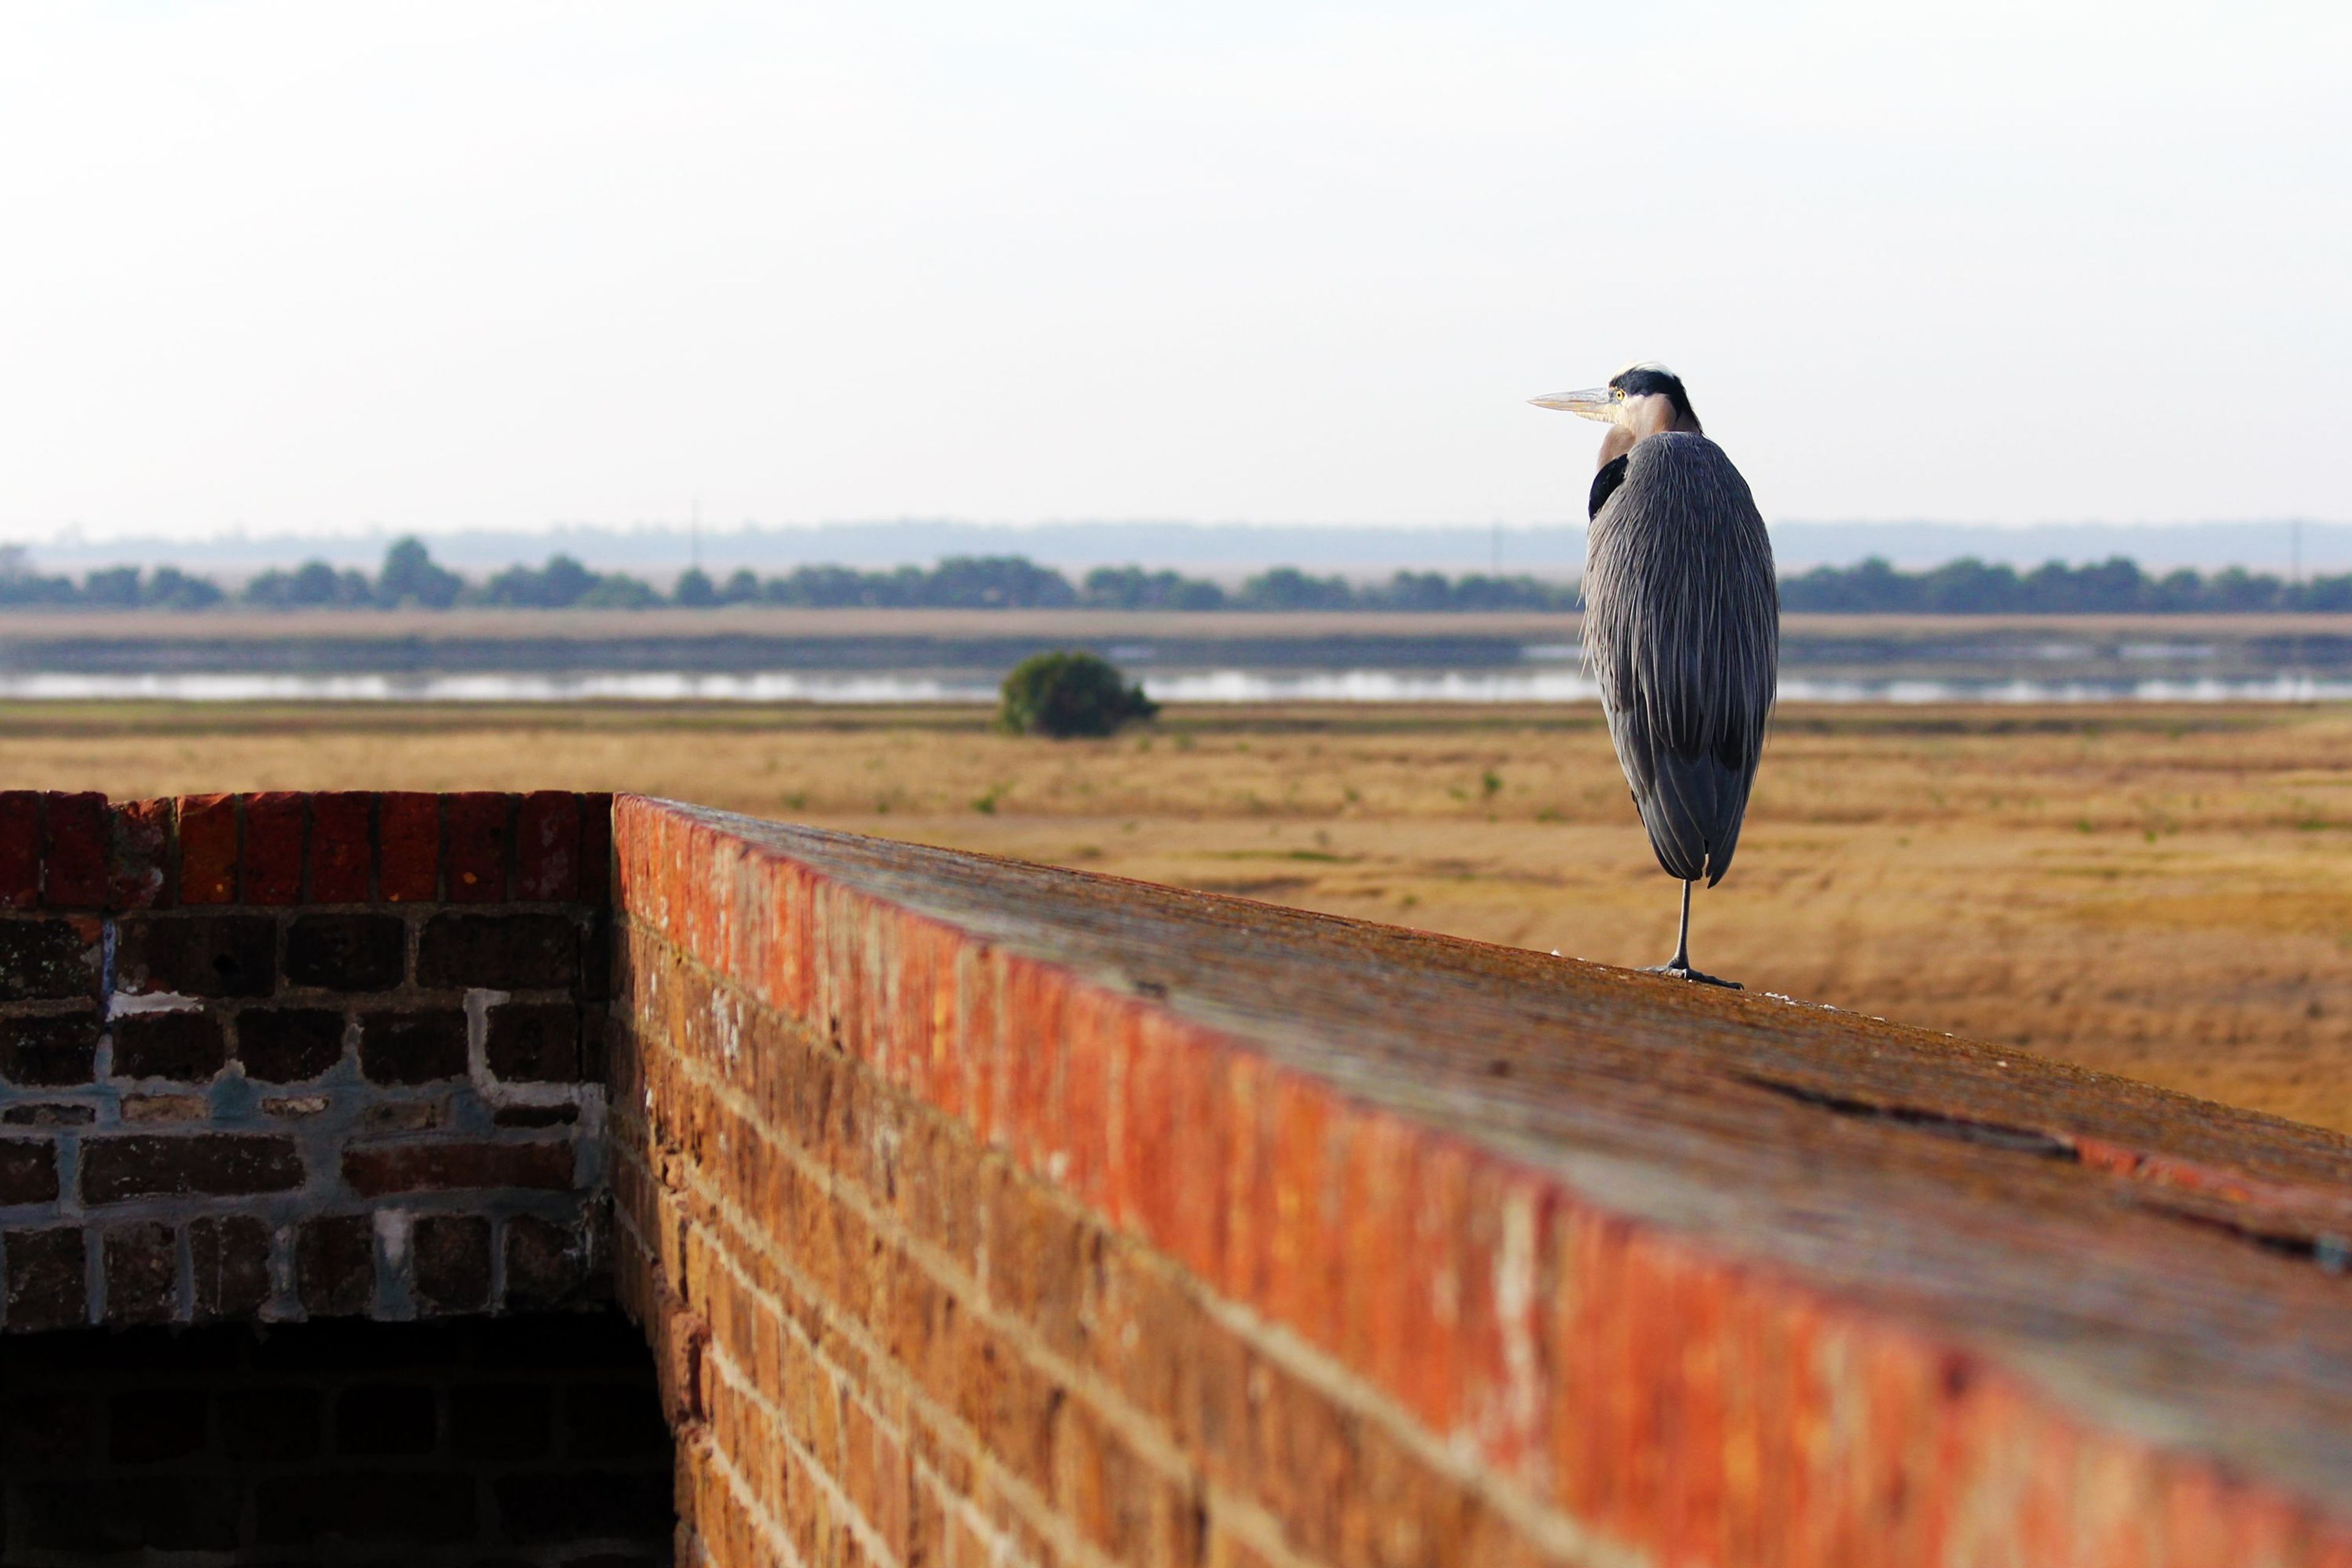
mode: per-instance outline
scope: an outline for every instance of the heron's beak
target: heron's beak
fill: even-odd
[[[1601,422],[1614,423],[1620,405],[1612,387],[1604,387],[1538,396],[1529,400],[1533,405],[1569,412]]]
[[[1544,397],[1528,397],[1528,402],[1541,409],[1566,409],[1570,414],[1583,414],[1584,418],[1596,418],[1606,426],[1616,421],[1618,404],[1615,393],[1602,384],[1581,393],[1551,393]]]

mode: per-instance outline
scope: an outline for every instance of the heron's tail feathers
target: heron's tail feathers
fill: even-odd
[[[1751,771],[1729,765],[1713,754],[1687,755],[1668,752],[1654,757],[1649,790],[1636,794],[1636,801],[1661,867],[1670,875],[1685,881],[1704,879],[1712,887],[1727,872],[1736,850],[1748,799]]]

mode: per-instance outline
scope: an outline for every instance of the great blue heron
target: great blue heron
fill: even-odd
[[[1731,984],[1691,967],[1688,946],[1692,884],[1703,877],[1712,888],[1727,870],[1735,852],[1777,687],[1778,587],[1769,537],[1747,483],[1719,447],[1706,437],[1680,378],[1655,363],[1637,363],[1616,374],[1604,387],[1530,400],[1608,424],[1591,494],[1582,641],[1621,764],[1661,866],[1683,883],[1681,922],[1675,957],[1656,972],[1706,984]]]

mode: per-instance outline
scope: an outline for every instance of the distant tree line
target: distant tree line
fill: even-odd
[[[1398,572],[1388,583],[1365,585],[1278,566],[1230,589],[1213,581],[1134,566],[1097,568],[1075,584],[1061,573],[1019,556],[951,557],[932,565],[869,572],[836,565],[810,565],[765,578],[746,568],[718,581],[698,567],[681,573],[667,595],[634,574],[594,572],[569,555],[558,554],[539,567],[518,564],[476,583],[434,563],[425,543],[409,537],[392,545],[377,575],[318,561],[263,573],[234,591],[174,568],[113,567],[90,572],[80,583],[32,571],[20,550],[0,551],[0,607],[200,610],[229,605],[265,609],[450,608],[459,606],[630,609],[756,605],[805,607],[1052,608],[1440,611],[1573,608],[1576,588],[1534,578]]]
[[[171,566],[99,568],[77,581],[30,570],[21,548],[0,548],[0,609],[351,609],[488,607],[631,609],[753,605],[811,607],[1458,612],[1572,610],[1578,603],[1577,585],[1530,577],[1399,571],[1384,582],[1360,584],[1279,565],[1230,589],[1213,581],[1135,566],[1097,567],[1077,582],[1021,556],[950,557],[931,566],[871,571],[813,564],[765,578],[746,568],[719,581],[697,567],[681,574],[667,595],[628,573],[599,573],[562,553],[535,567],[518,564],[476,583],[435,563],[424,542],[410,537],[392,544],[376,575],[317,561],[258,574],[234,590]],[[1839,613],[2027,613],[2352,611],[2352,574],[2292,582],[2239,568],[2150,575],[2126,557],[2076,567],[2054,561],[2025,572],[1968,558],[1920,572],[1901,572],[1877,557],[1849,567],[1819,567],[1780,581],[1784,610]]]
[[[2352,611],[2352,574],[2312,577],[2297,583],[2234,566],[2207,574],[2185,568],[2158,576],[2148,574],[2129,558],[2118,557],[2074,567],[2055,560],[2024,572],[1968,557],[1919,572],[1900,572],[1876,557],[1845,568],[1823,566],[1780,580],[1783,610],[1838,613],[2031,614]]]

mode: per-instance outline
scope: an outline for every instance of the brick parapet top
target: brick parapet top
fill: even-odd
[[[2332,1135],[2021,1056],[1771,997],[1717,994],[1599,966],[1254,903],[622,797],[616,806],[619,917],[974,1131],[1023,1166],[1178,1262],[1208,1290],[1296,1333],[1454,1443],[1545,1495],[1572,1494],[1578,1442],[1606,1427],[1615,1384],[1692,1375],[1684,1352],[1729,1332],[1773,1337],[1793,1377],[1835,1355],[1867,1372],[1863,1421],[1894,1468],[2004,1413],[2020,1453],[2120,1456],[2151,1507],[2206,1510],[2215,1529],[2309,1529],[2352,1551],[2334,1506],[2352,1493],[2352,1285],[2340,1277],[2352,1222],[2352,1145]],[[1634,1505],[1570,1495],[1580,1511]]]
[[[89,912],[228,906],[353,905],[415,902],[604,904],[609,900],[610,795],[575,793],[258,792],[113,802],[96,793],[0,791],[0,910]]]

